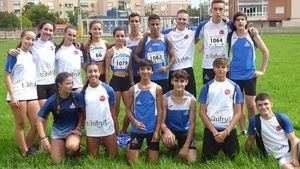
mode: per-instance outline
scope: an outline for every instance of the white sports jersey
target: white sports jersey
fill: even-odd
[[[19,55],[15,57],[11,56],[11,59],[8,59],[8,62],[5,70],[11,73],[12,86],[14,91],[14,96],[19,100],[30,100],[37,99],[36,77],[36,65],[33,58],[31,53],[29,52],[23,52],[21,49]],[[7,100],[10,102],[11,98],[8,92],[7,95]]]
[[[130,37],[126,37],[126,47],[130,48],[133,47],[137,47],[140,40],[141,39],[139,39],[135,41],[130,39]]]
[[[100,83],[96,88],[92,88],[89,84],[85,92],[86,112],[86,135],[90,137],[101,137],[110,135],[114,133],[115,132],[113,119],[112,118],[110,110],[110,105],[109,100],[111,100],[110,96],[111,97],[115,97],[114,96],[109,94],[108,90],[105,88],[109,85],[107,85],[101,82]]]
[[[227,45],[227,37],[229,30],[229,29],[226,23],[222,21],[221,22],[217,24],[213,23],[211,19],[203,26],[203,27],[200,33],[200,37],[204,37],[204,54],[202,64],[202,68],[207,69],[213,69],[213,62],[216,58],[221,57],[223,57],[228,58]]]
[[[56,48],[55,44],[51,41],[47,41],[45,42],[40,39],[37,39],[34,43],[32,49],[31,47],[32,54],[35,60],[36,60],[37,72],[37,85],[45,85],[54,84],[55,82],[55,48]]]
[[[91,44],[90,47],[90,53],[89,51],[91,61],[96,62],[103,62],[105,61],[105,57],[107,49],[105,42],[102,40],[99,45],[100,46],[95,46]]]
[[[178,30],[172,31],[171,32],[167,34],[168,39],[173,42],[173,49],[174,53],[175,61],[174,65],[169,69],[172,71],[186,68],[193,67],[194,57],[194,52],[195,38],[196,30],[190,30],[186,28],[185,30],[181,31]]]
[[[261,135],[263,140],[264,146],[267,152],[273,155],[276,159],[282,157],[286,155],[289,150],[289,146],[287,137],[285,132],[280,126],[275,116],[274,115],[271,119],[267,120],[264,119],[260,117],[261,123]]]
[[[81,66],[82,56],[82,52],[73,45],[69,46],[61,46],[61,48],[57,51],[56,56],[56,60],[58,68],[58,72],[60,73],[63,72],[67,72],[71,73],[74,79],[73,86],[73,88],[76,88],[83,87],[81,72]]]

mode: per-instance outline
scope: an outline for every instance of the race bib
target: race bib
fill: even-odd
[[[223,35],[211,35],[213,36],[209,36],[208,43],[209,46],[225,46],[226,42],[225,36]]]
[[[114,58],[113,64],[115,69],[127,69],[129,65],[129,57],[116,57],[118,58]]]
[[[92,61],[97,61],[99,62],[104,61],[105,57],[106,50],[105,50],[101,48],[98,48],[90,50],[90,56]]]
[[[162,51],[159,51],[155,52],[147,53],[147,59],[150,60],[155,64],[160,63],[164,63],[165,61],[164,52]]]

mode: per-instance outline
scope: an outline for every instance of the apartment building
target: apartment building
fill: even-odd
[[[145,7],[145,13],[149,15],[150,14],[157,14],[163,16],[174,16],[176,15],[178,10],[183,9],[187,9],[190,5],[191,7],[191,0],[168,0],[166,1],[150,3],[146,4]]]

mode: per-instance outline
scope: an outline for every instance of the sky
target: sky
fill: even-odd
[[[199,7],[200,0],[191,0],[192,4],[192,8],[195,7]],[[161,2],[166,1],[168,0],[145,0],[145,3],[157,2]]]

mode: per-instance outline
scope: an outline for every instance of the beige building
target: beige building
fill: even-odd
[[[190,5],[191,7],[191,0],[166,0],[168,1],[159,2],[149,3],[145,5],[145,13],[148,14],[157,14],[163,16],[172,16],[176,15],[178,10],[183,9],[187,9]]]
[[[17,15],[21,13],[22,8],[28,3],[34,3],[36,4],[40,2],[48,6],[49,6],[50,11],[57,12],[63,20],[68,18],[68,12],[74,12],[78,7],[78,2],[80,2],[80,7],[83,18],[93,16],[102,15],[106,15],[108,10],[114,9],[118,9],[121,7],[130,12],[136,11],[143,15],[145,14],[144,0],[0,0],[0,11],[8,11],[16,13]]]

